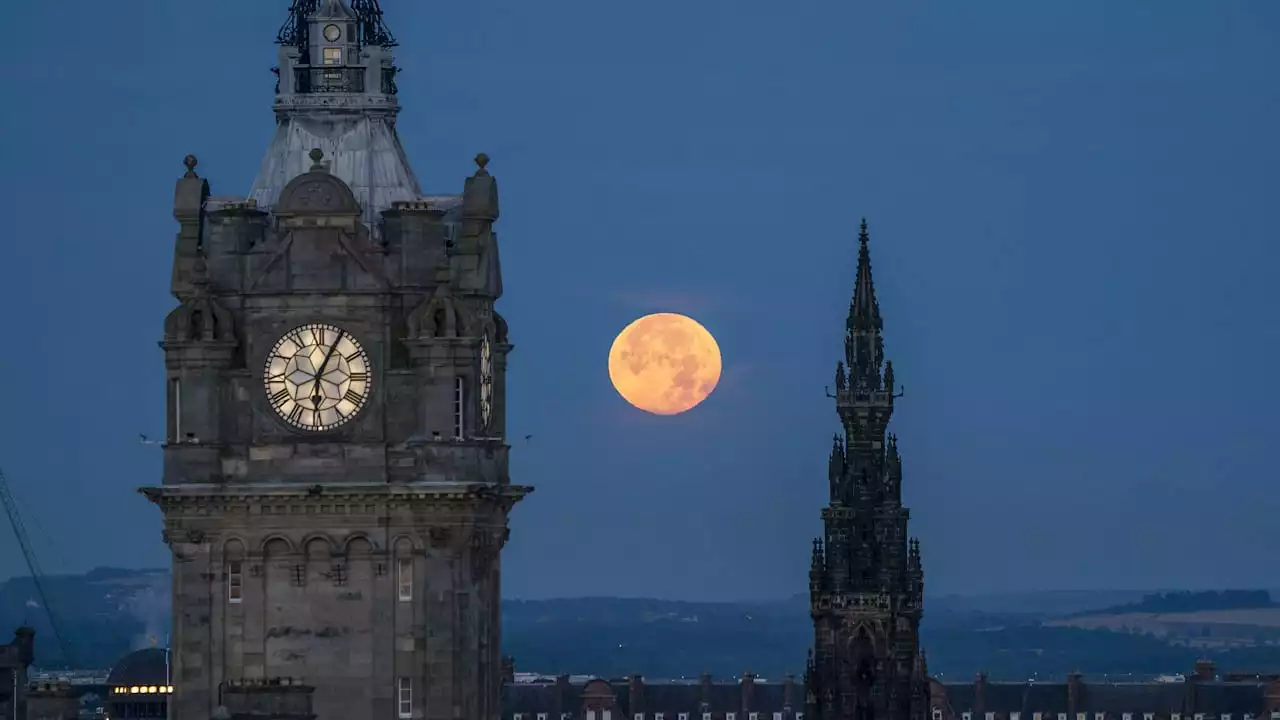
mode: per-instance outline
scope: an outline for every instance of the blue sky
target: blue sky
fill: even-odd
[[[621,595],[698,599],[784,596],[804,590],[810,537],[818,532],[834,409],[823,393],[837,359],[853,275],[857,219],[867,216],[889,355],[906,390],[895,419],[929,591],[971,593],[1016,589],[1262,586],[1275,554],[1277,405],[1277,199],[1280,195],[1280,3],[1177,0],[1038,2],[655,0],[640,3],[504,0],[476,3],[382,0],[389,25],[400,41],[401,136],[427,192],[457,192],[476,152],[487,151],[502,188],[503,303],[513,337],[509,433],[516,438],[512,475],[539,488],[516,512],[504,565],[508,596]],[[174,232],[172,186],[189,151],[218,195],[246,192],[272,133],[273,39],[288,6],[283,0],[87,2],[23,2],[7,12],[9,68],[2,76],[0,179],[0,300],[10,348],[0,360],[0,456],[48,571],[165,564],[159,513],[132,489],[159,480],[159,453],[136,438],[163,431],[161,336]],[[616,332],[652,310],[688,313],[718,337],[726,375],[708,402],[678,418],[645,416],[609,388],[605,356]],[[20,571],[20,554],[0,543],[0,577]]]

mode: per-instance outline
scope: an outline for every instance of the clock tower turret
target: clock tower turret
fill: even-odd
[[[249,195],[216,196],[191,155],[174,194],[178,225],[171,285],[178,304],[163,326],[168,424],[161,483],[141,491],[164,512],[164,537],[173,554],[173,717],[210,717],[224,704],[232,715],[288,706],[291,713],[358,720],[401,716],[498,720],[500,681],[500,552],[508,537],[508,513],[532,489],[511,483],[506,439],[506,363],[513,346],[496,304],[503,292],[495,222],[499,215],[497,184],[482,153],[459,194],[425,195],[419,191],[395,131],[396,95],[389,49],[395,45],[374,0],[295,0],[281,35],[281,81],[275,104],[277,130]]]

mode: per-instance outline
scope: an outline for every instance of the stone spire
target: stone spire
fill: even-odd
[[[872,278],[867,221],[863,219],[860,226],[858,259],[855,286],[849,309],[845,346],[845,362],[848,367],[850,385],[870,389],[879,389],[881,385],[881,368],[883,360],[882,320]]]
[[[364,222],[377,233],[381,214],[395,202],[422,200],[421,190],[394,126],[400,109],[392,49],[397,44],[385,25],[377,0],[294,0],[288,18],[278,34],[279,54],[278,77],[274,107],[278,126],[249,195],[263,209],[272,210],[287,182],[310,169],[310,150],[322,149],[331,172],[348,184],[362,206]]]
[[[902,462],[897,439],[886,431],[894,408],[895,379],[892,366],[883,359],[882,321],[872,279],[866,220],[860,226],[856,277],[846,327],[844,361],[837,363],[834,399],[844,431],[833,439],[829,460],[830,503],[822,511],[824,535],[815,542],[810,569],[811,616],[814,623],[814,646],[806,668],[807,714],[810,720],[925,720],[927,708],[927,684],[919,672],[918,631],[922,610],[923,577],[918,543],[908,537],[908,510],[901,505]]]

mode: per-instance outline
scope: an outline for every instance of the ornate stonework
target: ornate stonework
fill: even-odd
[[[265,202],[218,203],[190,157],[175,194],[176,242],[171,290],[181,305],[165,320],[164,340],[168,424],[161,485],[141,490],[164,514],[163,537],[173,557],[172,718],[257,717],[255,707],[290,706],[289,717],[497,719],[500,709],[500,558],[511,508],[532,489],[510,483],[505,423],[507,324],[493,311],[501,289],[494,222],[498,216],[496,181],[482,166],[466,183],[460,200],[416,199],[392,206],[376,190],[373,205],[343,179],[350,157],[307,151],[307,165],[255,189]],[[356,374],[365,374],[363,404],[342,423],[307,428],[275,412],[285,391],[291,404],[341,402]],[[331,336],[294,344],[278,377],[262,371],[292,329],[329,327]],[[483,333],[492,333],[484,374],[487,422],[480,423]],[[352,346],[365,354],[369,372],[346,361]],[[293,18],[323,28],[333,17]],[[324,3],[316,13],[344,11],[343,3]]]

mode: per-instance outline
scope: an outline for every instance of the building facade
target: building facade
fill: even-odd
[[[902,503],[902,464],[895,436],[887,434],[896,396],[892,364],[884,359],[883,324],[872,278],[868,231],[865,219],[861,224],[856,278],[846,326],[843,359],[836,364],[834,400],[843,431],[835,437],[829,460],[829,505],[823,509],[824,538],[814,541],[810,573],[810,610],[814,625],[814,645],[805,671],[806,713],[815,720],[924,720],[927,714],[928,686],[924,658],[918,645],[923,605],[923,578],[918,541],[907,538],[909,513]]]
[[[172,551],[172,693],[167,696],[169,716],[186,720],[212,717],[497,718],[500,692],[500,552],[508,537],[507,513],[531,489],[511,484],[505,435],[508,329],[494,305],[503,292],[497,240],[498,192],[483,154],[459,195],[423,195],[395,131],[399,105],[392,39],[375,0],[295,0],[280,35],[275,135],[250,192],[230,197],[215,196],[190,155],[175,191],[176,237],[171,289],[179,304],[163,322],[167,418],[162,483],[141,491],[164,512],[164,539]]]

